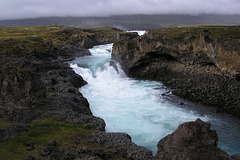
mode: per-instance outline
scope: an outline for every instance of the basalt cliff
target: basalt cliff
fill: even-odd
[[[129,53],[136,54],[140,49],[143,51],[147,48],[140,48],[142,39],[142,45],[149,46],[149,51],[155,47],[164,49],[165,42],[156,43],[148,38],[155,35],[149,33],[147,36],[138,38],[135,33],[125,33],[119,30],[109,28],[85,29],[66,27],[54,25],[55,26],[23,27],[0,27],[0,138],[0,159],[23,159],[27,160],[42,159],[64,159],[68,160],[73,159],[138,159],[142,160],[151,159],[197,159],[239,159],[237,156],[230,156],[226,153],[217,147],[218,139],[215,131],[210,130],[210,124],[203,122],[199,119],[194,122],[188,122],[181,125],[175,132],[158,142],[158,153],[154,157],[151,151],[132,142],[130,136],[124,133],[105,133],[105,122],[100,118],[93,116],[87,100],[78,90],[78,88],[88,83],[83,80],[81,76],[75,74],[66,62],[80,56],[90,55],[88,49],[94,45],[117,42],[114,46],[114,56],[117,60],[121,60],[123,67],[131,76],[137,76],[132,73],[139,73],[140,77],[149,78],[144,76],[146,71],[155,71],[151,69],[145,70],[138,70],[138,65],[145,64],[146,68],[150,64],[158,63],[158,59],[167,63],[163,63],[167,71],[168,66],[172,67],[178,63],[185,66],[174,55],[174,51],[169,54],[166,49],[164,54],[160,56],[154,51],[148,52],[144,57],[142,53],[137,56]],[[233,63],[233,66],[223,71],[229,74],[226,80],[231,80],[237,83],[237,70]],[[211,63],[205,63],[210,72],[217,66]],[[193,64],[192,60],[188,58],[189,66]],[[186,41],[190,42],[193,35],[188,37]],[[206,40],[206,35],[202,38],[202,42]],[[199,69],[202,64],[195,64]],[[202,56],[202,63],[206,57]],[[124,50],[130,51],[123,54]],[[216,75],[222,76],[217,71]],[[199,70],[200,73],[206,70]],[[184,74],[178,76],[182,78]],[[233,91],[237,91],[237,86]],[[127,44],[127,50],[124,46]]]
[[[173,89],[173,93],[179,96],[192,101],[197,102],[214,107],[219,112],[230,113],[238,117],[240,117],[240,47],[240,26],[218,26],[220,27],[210,26],[208,27],[200,27],[178,28],[155,30],[151,30],[143,36],[132,39],[119,41],[114,43],[112,56],[114,60],[120,63],[123,69],[130,77],[154,80],[162,81],[166,85]]]

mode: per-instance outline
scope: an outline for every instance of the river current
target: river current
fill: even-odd
[[[217,130],[219,138],[219,147],[231,155],[236,154],[240,155],[240,124],[239,120],[230,117],[226,115],[220,115],[203,106],[192,103],[179,98],[171,94],[171,90],[167,88],[160,82],[144,80],[139,80],[128,78],[124,73],[119,65],[117,64],[117,69],[111,66],[110,65],[112,44],[94,46],[90,51],[92,55],[77,58],[70,63],[70,65],[76,73],[82,76],[88,83],[88,84],[80,88],[80,92],[89,100],[91,110],[95,116],[103,118],[106,123],[106,132],[124,132],[129,134],[134,142],[151,150],[155,154],[157,150],[157,144],[160,139],[173,132],[177,128],[179,124],[189,121],[194,121],[199,118],[212,124],[212,129]],[[185,105],[179,105],[180,103]]]

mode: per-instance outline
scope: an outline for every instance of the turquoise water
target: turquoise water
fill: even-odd
[[[204,107],[183,100],[176,97],[171,94],[170,90],[165,87],[162,83],[154,81],[140,80],[131,79],[126,76],[119,65],[116,65],[117,70],[109,65],[111,58],[112,44],[97,46],[89,50],[93,55],[78,58],[72,61],[70,65],[76,73],[80,75],[89,83],[78,90],[87,98],[90,104],[90,108],[94,115],[104,119],[106,123],[106,132],[124,132],[129,134],[134,142],[151,150],[156,154],[157,148],[157,144],[160,139],[173,132],[177,128],[179,124],[189,121],[194,121],[198,118],[212,123],[212,128],[217,130],[219,137],[219,146],[224,150],[230,154],[236,154],[240,155],[240,139],[239,135],[240,131],[240,122],[225,116],[215,114]],[[185,102],[184,106],[179,105],[180,102]]]

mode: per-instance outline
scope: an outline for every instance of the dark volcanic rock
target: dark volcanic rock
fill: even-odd
[[[31,155],[27,155],[23,160],[34,160],[36,159],[32,156]]]
[[[15,124],[9,127],[5,128],[0,127],[0,143],[9,139],[23,132],[27,131],[29,126],[25,124]]]
[[[149,150],[143,147],[137,145],[131,141],[131,137],[128,135],[124,133],[94,133],[96,134],[92,134],[87,137],[86,136],[86,140],[93,143],[97,143],[101,145],[102,146],[113,149],[119,154],[123,156],[122,157],[129,159],[145,160],[148,159],[148,160],[152,159],[152,151]]]
[[[174,94],[192,101],[215,107],[220,112],[230,113],[240,118],[240,82],[238,79],[240,64],[240,57],[239,38],[226,38],[226,35],[232,33],[222,33],[224,38],[215,37],[218,32],[213,29],[205,30],[201,29],[198,33],[198,28],[187,29],[169,29],[157,31],[150,31],[145,35],[137,38],[119,41],[114,43],[112,55],[113,60],[119,62],[123,69],[130,77],[162,81],[166,85],[173,89],[174,89]],[[239,27],[233,28],[233,32],[240,28]],[[196,34],[190,34],[188,32]]]
[[[179,126],[176,131],[171,134],[160,140],[158,144],[158,150],[156,156],[157,159],[176,160],[197,160],[195,159],[202,160],[207,160],[205,159],[212,160],[220,159],[224,160],[231,159],[231,157],[217,147],[218,141],[218,137],[216,131],[214,131],[210,130],[210,124],[202,121],[198,119],[194,122],[189,122],[179,125]]]
[[[30,117],[35,115],[29,115],[28,111],[31,110],[36,109],[39,105],[39,100],[45,98],[45,94],[46,90],[41,81],[39,81],[40,77],[41,76],[31,71],[22,69],[23,68],[18,68],[14,66],[6,66],[7,65],[13,65],[11,64],[6,64],[5,63],[5,67],[1,68],[0,71],[1,76],[0,79],[0,100],[1,98],[0,105],[0,115],[2,115],[13,121],[21,122],[27,119],[28,119],[27,116],[31,119]]]

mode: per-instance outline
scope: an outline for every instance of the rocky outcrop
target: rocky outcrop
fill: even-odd
[[[117,38],[136,37],[136,34],[126,34],[120,30],[108,28],[94,29],[85,29],[57,26],[45,26],[41,27],[32,27],[6,28],[2,28],[3,32],[10,35],[0,40],[0,44],[1,48],[0,55],[0,117],[16,122],[28,122],[39,117],[53,117],[70,121],[79,121],[87,122],[104,131],[105,123],[100,119],[96,119],[90,111],[88,102],[78,90],[78,88],[86,84],[82,77],[75,74],[73,70],[64,62],[74,59],[76,57],[90,55],[88,48],[98,44],[111,43]],[[76,114],[82,115],[80,119]],[[24,35],[31,33],[29,36]],[[14,37],[16,32],[18,35]]]
[[[86,136],[82,143],[87,144],[99,144],[99,148],[92,148],[87,146],[83,146],[79,148],[72,148],[65,151],[57,142],[53,140],[49,142],[49,144],[42,146],[39,153],[39,157],[42,159],[46,158],[51,159],[92,159],[96,160],[109,159],[131,159],[144,160],[148,159],[149,160],[153,159],[152,152],[143,147],[138,146],[132,142],[130,137],[126,134],[122,133],[104,133],[100,132],[102,133],[90,134]],[[78,146],[81,140],[78,136],[72,143]],[[34,150],[34,144],[26,144],[28,150]],[[30,158],[34,159],[37,158],[31,155],[27,155],[24,159]]]
[[[218,159],[225,160],[231,159],[231,157],[217,147],[218,141],[218,137],[216,131],[210,130],[210,124],[202,121],[198,119],[194,122],[189,122],[179,125],[179,126],[176,131],[175,131],[171,134],[160,140],[158,144],[158,149],[157,153],[155,157],[158,159],[171,160],[196,160],[194,159],[203,160],[214,160]]]
[[[239,27],[232,26],[234,27],[196,27],[177,29],[166,29],[150,31],[145,35],[134,39],[121,41],[114,43],[112,57],[115,61],[119,62],[125,72],[131,77],[161,81],[166,85],[173,89],[173,93],[179,96],[195,102],[200,102],[206,105],[214,106],[218,112],[223,112],[230,113],[236,116],[240,117],[240,96],[239,98],[240,87],[239,74],[240,62],[239,33]]]
[[[71,159],[81,158],[86,159],[114,159],[114,157],[124,158],[145,159],[152,158],[152,152],[133,143],[128,135],[119,133],[105,133],[105,122],[100,118],[93,116],[87,100],[77,89],[86,84],[82,77],[76,74],[65,62],[80,56],[91,55],[87,48],[97,44],[111,43],[117,38],[121,39],[130,36],[136,37],[136,34],[125,34],[117,29],[116,33],[108,30],[104,31],[89,30],[70,28],[65,29],[57,26],[57,30],[52,33],[53,37],[49,39],[44,39],[44,37],[25,37],[21,39],[16,38],[0,40],[1,51],[0,52],[0,119],[11,122],[11,126],[2,127],[0,123],[0,145],[5,142],[21,133],[32,129],[32,122],[37,119],[44,120],[52,119],[67,122],[70,126],[79,125],[85,127],[85,132],[78,134],[87,134],[83,143],[88,147],[62,149],[62,146],[52,142],[48,145],[44,146],[37,146],[41,149],[38,156],[42,158]],[[30,151],[38,152],[34,143],[29,144],[25,144],[28,155],[24,159],[35,159],[36,155]],[[75,140],[71,139],[67,143],[81,146],[76,138]],[[46,35],[51,34],[50,29],[54,30],[54,26],[49,28]],[[98,133],[87,135],[91,129]],[[92,149],[87,146],[99,146],[99,148]],[[21,136],[17,141],[22,141]],[[0,159],[7,159],[3,158],[1,153]],[[100,147],[104,144],[105,147]]]
[[[124,158],[129,159],[145,160],[147,159],[149,160],[153,158],[152,155],[152,151],[140,146],[135,145],[137,144],[132,143],[131,138],[130,136],[124,133],[95,133],[86,137],[86,140],[93,143],[96,142],[107,148],[112,148],[119,154]]]

